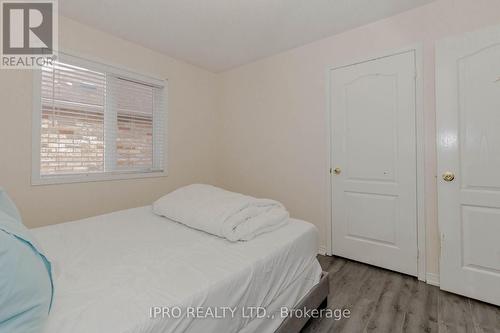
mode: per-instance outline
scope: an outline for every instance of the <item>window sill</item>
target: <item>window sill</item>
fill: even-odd
[[[167,171],[150,171],[148,172],[124,172],[106,173],[61,175],[49,176],[44,176],[34,175],[32,178],[31,185],[36,186],[41,185],[64,184],[75,183],[96,182],[120,180],[161,177],[165,177],[168,175]]]

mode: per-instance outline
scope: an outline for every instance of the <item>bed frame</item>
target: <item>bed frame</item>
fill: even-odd
[[[312,288],[299,302],[293,309],[322,309],[327,307],[327,303],[329,292],[329,276],[328,272],[322,272],[322,274],[319,283]],[[299,333],[309,320],[309,318],[305,317],[288,316],[281,324],[274,333]]]

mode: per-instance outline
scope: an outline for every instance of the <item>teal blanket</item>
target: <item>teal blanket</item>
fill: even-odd
[[[4,190],[0,188],[0,333],[36,333],[41,332],[47,318],[52,302],[54,290],[51,271],[51,264],[30,234],[29,230],[22,223],[20,215],[16,207]]]

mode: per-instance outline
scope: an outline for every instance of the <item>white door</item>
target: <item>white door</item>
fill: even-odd
[[[437,44],[436,52],[438,152],[438,206],[441,240],[440,284],[442,289],[500,305],[500,27],[445,40]],[[456,177],[444,180],[446,172]]]
[[[411,51],[332,70],[330,74],[331,139],[332,191],[332,248],[333,254],[412,275],[417,275],[417,213],[416,190],[416,144],[415,97],[416,83],[415,52]]]

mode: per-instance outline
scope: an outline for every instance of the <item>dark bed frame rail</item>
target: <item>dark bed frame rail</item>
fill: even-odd
[[[312,288],[300,301],[293,309],[319,309],[326,308],[329,291],[329,277],[328,272],[322,272],[322,274],[319,283]],[[298,317],[291,315],[285,319],[274,333],[299,333],[309,320],[307,317]]]

